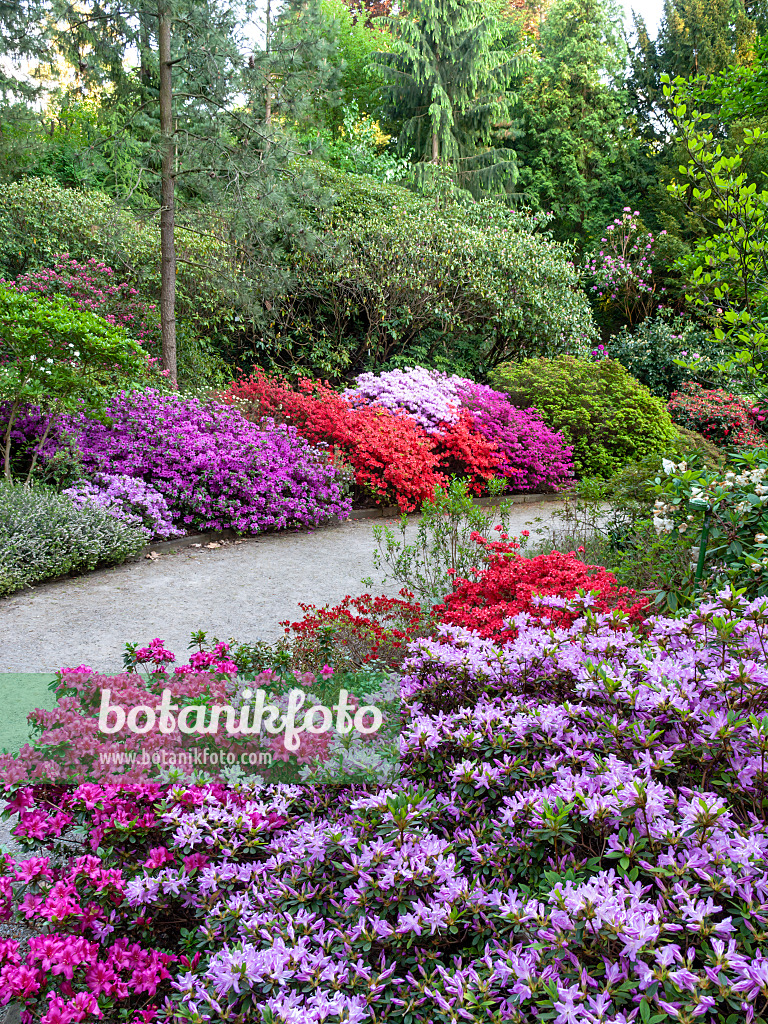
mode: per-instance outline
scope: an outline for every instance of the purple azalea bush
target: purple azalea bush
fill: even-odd
[[[63,491],[78,507],[88,504],[102,509],[114,517],[143,530],[148,538],[170,539],[184,535],[184,531],[173,525],[171,518],[171,512],[163,495],[151,485],[142,479],[121,474],[100,474],[93,480],[79,480]]]
[[[293,427],[265,419],[255,425],[230,406],[148,390],[120,394],[107,405],[105,423],[82,415],[64,415],[53,430],[44,450],[43,460],[66,450],[75,450],[86,476],[130,477],[150,485],[165,500],[172,524],[186,531],[234,529],[245,534],[297,526],[313,527],[333,518],[347,518],[352,502],[345,496],[342,478],[325,451],[303,439]],[[33,411],[20,418],[15,440],[25,443],[44,429],[44,418]]]
[[[577,602],[580,618],[569,629],[548,629],[519,616],[519,636],[504,647],[452,626],[414,644],[403,674],[402,780],[389,787],[268,786],[258,782],[196,787],[137,785],[134,790],[83,785],[52,807],[48,790],[20,789],[11,807],[21,815],[17,833],[54,844],[71,824],[96,823],[86,834],[86,848],[109,850],[96,870],[69,852],[69,875],[47,858],[8,867],[0,882],[0,906],[21,902],[21,914],[88,945],[28,954],[0,941],[0,979],[33,1007],[43,984],[126,1011],[123,1020],[250,1024],[457,1024],[519,1024],[764,1023],[768,1018],[768,806],[768,600],[749,602],[725,593],[682,618],[657,618],[634,630],[618,614],[594,615],[590,596]],[[141,939],[145,947],[132,955],[148,996],[110,997],[108,968],[94,970],[102,949]],[[151,956],[178,956],[159,971]]]

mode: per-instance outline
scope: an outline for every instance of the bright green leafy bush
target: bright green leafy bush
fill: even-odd
[[[677,439],[677,434],[663,402],[632,377],[619,362],[608,358],[593,362],[569,356],[562,356],[554,359],[540,358],[500,365],[491,375],[492,386],[508,394],[513,404],[521,408],[535,406],[551,428],[563,433],[567,441],[574,445],[574,465],[578,476],[609,477],[628,462],[666,451]]]
[[[78,509],[71,500],[46,488],[0,484],[0,595],[8,594],[31,584],[72,572],[82,572],[102,566],[116,565],[139,553],[147,543],[144,531],[117,519],[103,510],[88,504]]]
[[[100,316],[80,308],[63,296],[42,297],[0,283],[0,400],[7,403],[4,419],[3,450],[5,479],[11,478],[11,440],[18,416],[26,405],[35,405],[52,416],[38,447],[41,451],[50,429],[65,411],[84,410],[99,414],[109,395],[119,388],[147,379],[147,356],[138,343],[130,338],[122,328],[113,326]]]

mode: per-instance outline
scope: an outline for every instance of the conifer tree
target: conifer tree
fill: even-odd
[[[539,33],[539,59],[524,87],[522,106],[522,132],[517,148],[520,170],[520,189],[535,206],[553,212],[556,237],[582,239],[600,229],[625,205],[624,185],[634,157],[634,144],[625,127],[626,98],[622,89],[626,50],[621,33],[622,14],[612,0],[555,0]]]
[[[381,18],[393,35],[392,52],[376,54],[374,58],[385,80],[384,115],[391,121],[403,122],[397,140],[402,153],[413,152],[422,176],[441,166],[452,170],[459,185],[475,190],[501,183],[510,191],[516,179],[515,153],[495,144],[507,128],[514,95],[509,89],[520,67],[517,58],[495,48],[502,30],[498,18],[487,14],[479,0],[404,0],[397,17]]]

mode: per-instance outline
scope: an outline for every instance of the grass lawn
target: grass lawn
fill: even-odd
[[[46,673],[0,673],[0,752],[17,752],[23,744],[29,740],[30,728],[27,722],[27,715],[36,708],[53,709],[56,704],[55,695],[47,688],[56,676],[54,672]]]

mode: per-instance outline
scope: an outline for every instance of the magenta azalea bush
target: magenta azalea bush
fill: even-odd
[[[326,452],[303,439],[294,428],[266,419],[256,425],[229,406],[149,391],[122,393],[106,405],[106,423],[83,415],[64,416],[46,443],[43,461],[61,451],[75,449],[87,477],[128,477],[143,481],[162,496],[174,526],[184,529],[221,530],[230,528],[245,533],[296,526],[314,527],[332,518],[346,518],[352,505],[343,493],[345,485]],[[41,434],[45,428],[45,419],[33,412],[21,419],[15,437],[21,443]]]
[[[463,417],[468,419],[470,430],[493,446],[498,476],[508,478],[510,489],[523,490],[562,486],[573,478],[572,447],[567,445],[562,435],[547,426],[535,408],[521,410],[514,407],[505,394],[468,379],[418,367],[388,371],[380,374],[367,373],[357,377],[356,386],[343,393],[355,403],[381,405],[393,412],[406,412],[430,435],[437,435],[447,426],[458,424]]]
[[[519,618],[517,638],[502,648],[456,627],[415,644],[403,671],[402,780],[386,788],[248,784],[21,786],[10,796],[9,810],[20,817],[14,833],[36,855],[23,862],[6,856],[0,879],[0,914],[32,922],[38,933],[25,948],[14,939],[0,940],[0,1000],[22,1002],[29,1021],[228,1022],[235,1024],[445,1024],[461,1021],[480,1024],[623,1024],[666,1021],[764,1024],[768,1017],[768,837],[765,829],[768,738],[768,602],[723,595],[681,619],[654,619],[640,631],[617,615],[592,615],[588,596],[580,602],[581,617],[568,629],[550,629]]]

